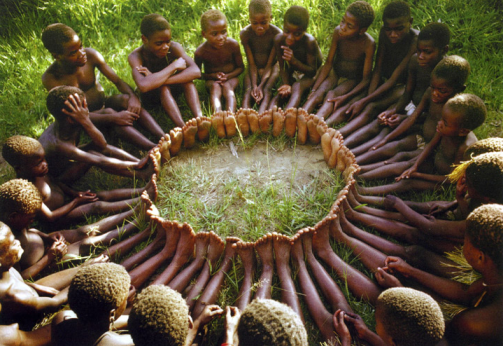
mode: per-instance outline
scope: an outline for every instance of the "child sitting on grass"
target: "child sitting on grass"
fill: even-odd
[[[485,122],[487,111],[483,101],[475,95],[467,94],[459,94],[447,101],[442,110],[442,119],[438,122],[437,131],[434,137],[421,153],[411,168],[408,169],[395,179],[397,182],[392,184],[365,188],[360,188],[359,192],[372,195],[387,194],[394,192],[402,192],[410,190],[428,190],[437,188],[446,180],[445,175],[451,172],[451,166],[460,162],[467,147],[476,142],[476,138],[472,131]]]
[[[203,72],[201,78],[205,80],[205,84],[210,93],[210,103],[214,112],[218,112],[224,109],[235,112],[237,105],[235,94],[235,89],[239,83],[238,76],[244,71],[244,66],[239,45],[236,40],[227,37],[227,20],[224,14],[217,10],[207,10],[201,17],[201,28],[203,37],[207,40],[197,48],[194,55],[195,62]],[[221,101],[222,97],[224,98],[226,107],[224,108]]]
[[[127,57],[131,67],[134,80],[142,94],[142,99],[149,107],[160,104],[176,126],[181,127],[185,124],[175,98],[178,93],[183,90],[188,105],[194,117],[200,117],[202,114],[197,90],[193,81],[200,77],[201,73],[193,59],[187,55],[181,44],[172,40],[172,34],[169,22],[159,14],[150,14],[143,17],[140,28],[143,45],[135,50]]]
[[[275,39],[275,49],[280,69],[281,80],[282,84],[278,90],[278,94],[272,99],[268,109],[271,109],[281,101],[289,100],[285,108],[298,107],[302,96],[315,82],[314,78],[321,64],[323,59],[321,51],[315,38],[306,32],[309,21],[309,12],[304,8],[300,6],[292,6],[285,12],[284,19],[283,33],[276,35]]]
[[[42,34],[42,42],[56,60],[42,76],[43,85],[49,91],[55,87],[64,85],[76,87],[84,91],[91,112],[90,118],[96,126],[106,125],[111,126],[120,137],[131,142],[140,148],[146,150],[153,148],[156,144],[148,139],[140,132],[133,127],[133,123],[137,121],[145,129],[153,134],[157,140],[164,136],[164,132],[148,112],[142,108],[139,100],[130,86],[117,76],[115,72],[105,61],[102,55],[92,48],[83,48],[81,40],[73,29],[61,23],[55,23],[46,27]],[[105,97],[103,89],[96,77],[95,72],[96,68],[110,81],[114,84],[122,94]],[[116,112],[111,109],[121,111]]]
[[[6,140],[2,149],[2,156],[14,169],[18,178],[26,179],[34,184],[41,194],[43,201],[40,216],[42,220],[61,225],[83,219],[89,215],[113,213],[124,211],[129,209],[139,201],[139,196],[143,191],[148,189],[149,193],[154,193],[150,198],[155,201],[155,184],[152,180],[144,188],[136,189],[123,189],[93,193],[89,191],[81,192],[76,191],[64,184],[59,183],[48,175],[49,168],[45,158],[45,151],[41,144],[35,139],[24,136],[13,136]],[[67,203],[68,198],[72,198],[71,202]]]
[[[435,346],[442,340],[445,329],[445,324],[441,309],[436,301],[425,293],[408,288],[390,288],[380,294],[378,298],[375,313],[377,335],[369,329],[358,315],[338,310],[333,317],[334,325],[341,339],[342,346],[350,346],[352,339],[347,325],[351,325],[355,328],[359,338],[373,346],[391,345],[400,346]]]
[[[126,327],[126,322],[116,326],[114,323],[122,314],[126,308],[131,280],[128,273],[122,266],[112,263],[102,263],[81,268],[74,276],[69,287],[68,300],[71,310],[62,311],[55,316],[52,322],[52,344],[56,346],[62,345],[94,345],[98,346],[115,345],[134,345],[130,335],[120,335],[111,330],[115,328]]]
[[[242,108],[251,108],[252,98],[256,104],[260,104],[259,111],[260,115],[266,110],[271,98],[272,88],[275,84],[279,76],[279,68],[276,58],[276,52],[274,46],[274,38],[277,34],[282,33],[280,29],[270,23],[271,19],[271,3],[267,0],[251,0],[249,6],[249,16],[250,24],[242,30],[240,34],[241,42],[245,51],[248,62],[248,70],[245,74],[244,85],[244,91],[242,103]]]
[[[317,113],[317,116],[324,119],[328,117],[327,124],[338,124],[345,120],[345,113],[340,112],[341,107],[364,91],[369,86],[372,70],[372,66],[375,49],[375,40],[366,32],[374,19],[374,10],[366,1],[355,1],[348,6],[340,24],[334,30],[330,49],[326,60],[317,77],[307,101],[303,107],[307,112],[311,112],[317,104],[321,103],[324,95],[328,93],[322,106]],[[335,85],[335,89],[331,90]]]
[[[109,173],[148,180],[152,175],[158,162],[157,157],[154,162],[150,157],[150,153],[140,160],[124,151],[108,144],[103,135],[93,124],[90,120],[85,95],[79,88],[65,86],[60,86],[51,90],[47,97],[47,107],[55,118],[55,122],[46,129],[39,139],[45,151],[46,159],[51,170],[51,175],[64,183],[72,183],[84,175],[91,166],[96,166]],[[79,145],[81,133],[83,132],[91,138],[91,142],[84,145]],[[154,153],[159,151],[154,147]]]

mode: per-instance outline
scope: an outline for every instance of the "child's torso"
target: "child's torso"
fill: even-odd
[[[419,66],[416,61],[416,81],[413,94],[412,96],[412,100],[415,105],[419,104],[425,92],[430,85],[431,75],[433,68],[429,66]]]
[[[15,236],[19,240],[24,251],[20,261],[19,262],[20,268],[23,270],[31,266],[40,260],[44,256],[45,252],[45,245],[41,237],[37,234],[27,229],[25,229],[19,234]]]
[[[381,74],[382,78],[389,79],[395,70],[399,65],[406,57],[410,49],[412,43],[415,42],[415,36],[412,28],[408,35],[405,36],[403,40],[395,44],[390,43],[383,30],[381,32],[379,40],[379,44],[383,45],[384,52],[382,64]],[[396,82],[400,84],[405,84],[407,77],[407,71],[405,68],[404,70]]]
[[[233,51],[233,44],[232,39],[227,38],[226,42],[221,49],[214,49],[206,42],[203,50],[202,61],[203,59],[204,71],[206,73],[213,73],[218,72],[229,73],[236,69],[235,57]]]
[[[422,135],[426,143],[430,142],[435,135],[438,122],[442,119],[442,110],[444,103],[440,104],[436,104],[430,100],[429,103],[429,108],[425,119],[423,124],[422,131]]]
[[[35,182],[35,185],[39,191],[42,197],[44,204],[51,210],[57,209],[65,204],[65,198],[64,193],[60,187],[52,181],[50,177],[46,175],[42,178],[38,178]]]
[[[362,77],[365,59],[365,51],[367,43],[368,43],[364,36],[356,40],[341,39],[338,43],[336,55],[334,61],[334,69],[338,76],[351,79],[361,79]]]
[[[269,56],[274,45],[274,37],[280,32],[278,28],[274,27],[271,25],[266,33],[262,36],[257,36],[251,29],[251,27],[247,33],[248,37],[248,43],[253,54],[253,57],[257,68],[264,68],[267,64]]]

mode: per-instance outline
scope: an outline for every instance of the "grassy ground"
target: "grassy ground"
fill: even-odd
[[[149,0],[142,1],[128,0],[84,0],[79,2],[31,0],[4,0],[0,6],[0,143],[13,134],[21,134],[38,138],[52,120],[45,107],[46,93],[39,78],[52,61],[50,54],[45,50],[40,39],[41,32],[46,25],[56,22],[62,22],[74,28],[80,36],[85,46],[90,46],[101,52],[109,64],[124,80],[134,86],[126,56],[141,44],[139,26],[142,16],[154,12],[164,15],[172,24],[173,39],[181,43],[191,56],[202,41],[199,22],[200,15],[209,8],[217,8],[226,14],[229,24],[229,37],[237,38],[240,30],[247,25],[247,1],[241,0],[218,1],[212,0],[201,2],[190,0],[171,1]],[[442,21],[450,26],[452,34],[450,53],[464,56],[472,65],[472,73],[468,81],[467,92],[475,93],[485,100],[489,110],[489,116],[485,124],[475,131],[478,137],[501,136],[503,116],[503,66],[500,61],[503,38],[502,9],[500,1],[468,2],[461,0],[415,0],[411,6],[414,19],[414,27],[419,29],[431,21]],[[325,55],[328,51],[332,30],[339,22],[345,8],[351,1],[301,0],[294,3],[308,8],[311,16],[308,32],[316,37]],[[90,176],[80,184],[95,190],[131,185],[130,180],[108,176],[92,170]],[[241,274],[241,268],[238,260],[229,275],[227,286],[220,298],[222,304],[232,303],[238,293]],[[338,281],[356,312],[362,314],[368,323],[373,324],[373,311],[370,306],[357,302],[349,293],[343,280]],[[273,1],[273,24],[282,27],[283,13],[291,3],[285,0]],[[382,22],[380,21],[382,10],[387,1],[370,0],[376,11],[376,20],[369,30],[371,36],[376,37]],[[413,195],[407,196],[417,200],[450,199],[450,191],[438,193]],[[334,248],[345,259],[370,276],[360,262],[335,243]],[[13,172],[3,163],[0,167],[0,183],[13,177]],[[246,190],[240,192],[249,201],[266,199],[269,188],[248,199]],[[153,113],[164,128],[169,129],[173,125],[159,112]],[[198,85],[204,109],[210,112],[203,84]],[[108,81],[100,79],[107,94],[116,93],[115,88]],[[315,328],[308,324],[312,344],[316,344],[317,336]],[[202,204],[211,218],[217,212],[208,205]],[[183,105],[182,110],[186,118],[190,117],[187,106]],[[290,224],[286,228],[292,230],[303,223]],[[297,200],[288,200],[291,206],[299,205]],[[264,211],[256,210],[248,219]],[[229,181],[231,188],[237,188],[234,181]],[[274,294],[277,298],[281,292],[275,288]],[[238,101],[243,92],[237,91]],[[184,181],[182,171],[181,175],[180,184]],[[279,288],[276,281],[274,287]]]

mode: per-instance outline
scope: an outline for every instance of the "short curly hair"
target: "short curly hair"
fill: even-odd
[[[69,96],[74,94],[78,94],[82,101],[85,99],[85,95],[83,91],[77,87],[67,86],[57,86],[49,91],[46,100],[46,105],[49,111],[54,117],[58,121],[62,121],[68,117],[62,110],[66,107],[65,102]]]
[[[19,166],[23,163],[22,160],[26,158],[29,158],[37,153],[42,147],[39,141],[30,137],[20,135],[16,135],[8,138],[5,142],[2,148],[2,155],[7,162],[13,167]]]
[[[72,40],[77,35],[75,31],[70,27],[64,24],[60,23],[56,23],[49,25],[43,30],[42,35],[42,41],[44,46],[50,53],[61,54],[63,53],[63,44]]]
[[[491,138],[488,138],[480,140],[471,145],[466,149],[464,154],[465,158],[469,159],[485,153],[498,152],[503,152],[503,138],[495,137]]]
[[[153,285],[144,289],[136,298],[129,316],[128,325],[130,333],[135,345],[140,346],[148,346],[152,345],[161,346],[183,346],[188,333],[189,325],[188,320],[189,312],[187,304],[180,294],[167,286],[159,285]]]
[[[432,297],[425,293],[410,288],[400,287],[396,287],[383,291],[378,298],[376,306],[376,318],[378,317],[388,335],[401,345],[420,346],[436,345],[443,337],[445,330],[445,324],[442,312],[438,304]]]
[[[25,215],[37,213],[41,209],[42,203],[42,198],[38,189],[30,181],[23,179],[14,179],[5,183],[0,186],[0,208],[1,214],[5,217],[15,212],[25,214]],[[5,219],[1,221],[5,221]]]
[[[20,255],[22,255],[22,249],[15,249],[11,248],[12,242],[8,240],[12,235],[11,229],[4,223],[0,221],[0,266],[6,268],[10,268],[16,264],[20,259]],[[1,303],[0,305],[0,312],[1,310]]]
[[[301,319],[291,308],[282,303],[267,299],[256,299],[246,307],[241,316],[238,327],[238,333],[240,344],[244,346],[265,345],[288,346],[303,346],[308,344],[306,331]]]
[[[453,56],[448,56],[443,59],[437,64],[432,72],[433,75],[444,80],[448,81],[449,85],[455,89],[460,90],[464,87],[469,75],[471,71],[470,65],[468,61],[462,57],[455,55],[451,55]]]
[[[433,22],[426,25],[420,32],[418,36],[418,41],[424,41],[429,40],[433,41],[434,46],[440,49],[444,48],[449,45],[450,39],[450,30],[448,26],[444,23],[437,22]]]
[[[304,7],[300,6],[291,6],[285,13],[284,18],[284,22],[289,23],[293,25],[299,26],[303,31],[306,31],[309,23],[309,12]]]
[[[169,22],[163,16],[154,13],[152,14],[145,15],[142,19],[140,27],[141,34],[148,38],[157,31],[171,30]]]
[[[405,17],[410,18],[411,14],[410,10],[410,6],[407,2],[399,0],[400,1],[393,1],[388,4],[384,9],[383,14],[383,20],[386,19],[394,19],[402,17]]]
[[[215,9],[211,9],[203,13],[200,20],[201,26],[201,30],[206,32],[209,26],[209,22],[213,21],[214,22],[220,20],[224,20],[227,25],[227,20],[225,15],[220,11]]]
[[[269,0],[251,0],[249,6],[249,13],[250,15],[261,14],[270,15],[272,11],[271,6],[271,4]]]
[[[127,299],[131,280],[129,275],[125,268],[120,265],[113,263],[100,263],[81,267],[77,273],[73,278],[70,285],[68,295],[68,300],[70,307],[83,322],[89,322],[95,319],[109,314],[114,309],[118,309],[124,302]]]
[[[355,16],[358,21],[360,28],[368,28],[372,23],[375,17],[374,11],[371,5],[364,1],[355,1],[346,8],[346,12],[348,12]]]
[[[481,251],[492,259],[497,267],[501,271],[503,268],[503,205],[499,204],[486,204],[477,208],[468,216],[467,221],[466,233],[469,238],[472,245]]]
[[[473,130],[483,124],[486,118],[487,113],[487,109],[483,101],[477,96],[472,94],[468,94],[458,94],[448,100],[444,106],[444,108],[449,108],[453,112],[457,113],[460,117],[460,126],[466,129]]]
[[[466,165],[465,173],[467,182],[476,192],[482,196],[493,199],[495,203],[503,203],[503,153],[488,153],[479,155]]]

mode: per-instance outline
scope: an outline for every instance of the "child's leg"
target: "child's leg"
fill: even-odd
[[[312,78],[304,77],[299,80],[301,81],[295,82],[292,86],[292,92],[289,100],[285,108],[286,109],[293,107],[295,108],[299,107],[301,99],[306,90],[308,90],[314,83],[314,78]]]
[[[417,157],[421,152],[419,149],[415,151],[410,151],[402,152],[398,153],[391,158],[386,160],[366,165],[361,165],[359,174],[363,174],[393,163],[405,162]]]
[[[105,201],[109,202],[114,201],[119,201],[136,197],[141,195],[145,190],[148,193],[150,200],[155,202],[158,193],[157,188],[156,179],[151,178],[145,187],[141,188],[130,188],[118,189],[106,191],[100,191],[96,192],[96,196],[98,197],[100,201]]]
[[[415,134],[413,134],[405,137],[396,141],[388,142],[383,146],[375,150],[371,150],[356,157],[357,164],[366,164],[375,162],[387,159],[392,157],[399,152],[408,151],[412,151],[417,149],[417,138]]]
[[[209,90],[210,94],[210,103],[214,113],[221,111],[222,109],[221,99],[222,95],[222,88],[221,84],[213,80],[207,80],[205,83],[207,89]]]
[[[369,151],[369,150],[379,142],[386,137],[387,134],[391,132],[391,128],[387,127],[381,128],[383,127],[376,127],[375,129],[379,131],[374,138],[370,137],[367,142],[362,143],[355,147],[351,148],[351,150],[355,156],[357,156]],[[366,127],[363,127],[353,133],[348,140],[354,143],[353,139],[355,139],[354,135],[358,134],[362,134],[362,137],[366,135],[359,132]],[[346,145],[346,139],[345,142]]]
[[[235,244],[236,251],[240,258],[244,269],[244,276],[235,306],[237,306],[242,312],[246,307],[251,299],[251,288],[253,281],[253,277],[255,270],[255,263],[256,261],[255,256],[254,243],[244,242],[241,241]]]
[[[140,197],[135,197],[137,198],[127,200],[112,202],[105,202],[99,201],[86,204],[79,206],[71,211],[65,216],[63,222],[68,223],[85,219],[89,215],[101,215],[105,214],[121,212],[130,209],[140,201]]]
[[[337,84],[338,78],[332,68],[330,72],[325,80],[324,80],[316,91],[310,93],[307,100],[301,108],[305,109],[309,114],[313,111],[316,106],[324,101],[324,97],[327,92],[333,89]]]
[[[124,256],[134,249],[133,248],[143,241],[144,241],[150,237],[152,232],[150,225],[142,231],[118,243],[107,248],[103,253],[109,256],[110,260],[117,263],[119,261],[120,257]]]
[[[364,213],[388,219],[405,222],[408,220],[398,212],[393,212],[370,207],[360,203],[355,197],[351,189],[347,195],[347,199],[351,207],[352,208]]]
[[[362,174],[358,174],[358,177],[366,181],[374,180],[377,179],[381,179],[400,176],[403,172],[409,168],[414,164],[415,160],[411,160],[413,161],[400,162],[388,164],[384,165],[384,164],[380,167]]]
[[[223,96],[224,96],[226,103],[226,109],[231,112],[235,113],[237,107],[237,103],[235,95],[235,89],[239,82],[239,78],[235,77],[221,84]]]
[[[354,97],[344,104],[337,107],[337,109],[326,119],[326,123],[329,125],[335,124],[337,125],[343,122],[347,121],[347,120],[349,116],[346,112],[353,103],[364,97],[364,96],[363,92]]]
[[[242,108],[251,108],[251,102],[252,96],[251,98],[252,86],[250,74],[250,70],[247,68],[245,72],[244,81],[244,90],[242,100]]]
[[[167,86],[163,86],[159,88],[160,92],[160,98],[162,107],[177,127],[183,127],[185,124],[182,118],[179,108],[173,95],[169,87]]]
[[[324,119],[334,112],[334,104],[331,102],[327,102],[327,100],[343,95],[347,93],[352,89],[353,89],[356,84],[356,80],[346,80],[340,84],[334,89],[328,92],[322,105],[316,114],[319,117]]]
[[[166,243],[166,233],[163,229],[162,230],[156,231],[156,235],[154,239],[151,243],[141,250],[126,259],[120,263],[125,269],[129,271],[138,265],[142,263],[148,258],[156,251],[164,247]],[[150,236],[150,231],[147,235]],[[132,238],[127,239],[126,241]],[[120,244],[124,242],[120,242]]]
[[[273,265],[273,234],[267,234],[261,238],[256,241],[255,246],[260,259],[261,260],[262,270],[257,291],[256,290],[255,298],[262,299],[271,299],[271,292],[272,280],[274,272]]]
[[[434,190],[440,187],[441,184],[433,182],[416,179],[403,179],[398,182],[386,185],[377,186],[371,187],[364,187],[358,186],[358,193],[366,195],[385,195],[393,193],[399,193],[414,190],[422,191],[427,190]]]
[[[281,297],[282,302],[290,306],[299,316],[304,321],[303,315],[295,286],[291,276],[291,271],[289,263],[290,261],[290,255],[291,247],[290,238],[280,234],[274,233],[274,243],[273,241],[274,248],[276,267],[281,286]]]
[[[279,65],[277,62],[273,67],[271,73],[271,74],[266,83],[263,89],[263,98],[260,104],[259,110],[259,114],[261,114],[268,109],[272,96],[272,89],[276,83],[278,79],[279,75]]]
[[[183,88],[186,101],[194,117],[201,117],[202,115],[201,106],[197,89],[194,83],[193,82],[189,82],[181,85]]]

